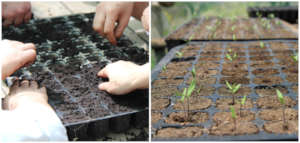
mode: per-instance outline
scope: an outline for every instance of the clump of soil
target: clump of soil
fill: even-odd
[[[167,105],[168,107],[170,103],[170,99],[162,98],[152,98],[151,101],[151,109],[154,110],[161,110],[167,107]]]
[[[200,67],[204,69],[217,69],[219,67],[220,63],[219,62],[205,61],[198,60],[197,64],[195,65],[196,69],[198,67]]]
[[[201,127],[191,127],[175,128],[169,127],[167,128],[163,128],[157,131],[157,135],[156,133],[155,137],[168,138],[185,138],[198,137],[202,135],[205,132],[203,128]]]
[[[262,120],[272,121],[276,121],[283,120],[282,109],[266,109],[259,112],[259,118],[264,119]],[[286,108],[285,111],[285,119],[288,120],[298,120],[298,111],[294,109],[290,108]]]
[[[283,121],[271,121],[267,122],[263,125],[263,129],[267,132],[269,133],[284,134],[290,134],[297,133],[298,131],[298,120],[288,120],[287,123],[287,128],[284,128],[283,124],[284,125]]]
[[[220,124],[224,122],[234,122],[234,121],[231,115],[231,112],[218,112],[213,115],[213,120],[216,124]],[[255,120],[255,113],[251,112],[252,111],[243,110],[241,111],[241,115],[239,111],[240,110],[236,110],[236,114],[237,116],[236,120],[241,121],[250,121]]]
[[[226,80],[227,81],[232,84],[232,83],[239,84],[249,84],[249,78],[245,77],[230,76],[226,77],[222,77],[220,80],[221,85],[222,84],[226,84]]]
[[[184,79],[158,79],[160,80],[155,80],[153,84],[153,85],[158,86],[174,85],[178,85],[182,83],[183,83]]]
[[[202,97],[193,97],[191,96],[189,100],[190,102],[190,110],[198,110],[207,109],[212,103],[211,99],[206,98]],[[177,101],[175,105],[174,104],[174,109],[177,110],[184,110],[183,106],[184,105],[182,104],[187,105],[188,101],[187,99],[185,100],[183,101],[185,102]],[[185,110],[187,110],[186,108]]]
[[[294,93],[298,94],[298,85],[294,85],[293,87],[292,85],[292,89]]]
[[[237,100],[241,100],[236,98],[236,99],[235,103],[236,102],[233,106],[232,98],[219,98],[218,100],[217,98],[215,105],[216,103],[216,108],[217,108],[223,111],[225,110],[229,110],[231,105],[232,106],[236,109],[234,110],[238,111],[240,108],[240,104],[238,104]],[[245,103],[245,105],[241,108],[244,109],[248,109],[253,108],[253,104],[252,100],[248,98]]]
[[[265,76],[263,77],[258,77],[254,78],[253,83],[260,85],[278,85],[282,83],[283,81],[283,80],[281,77],[277,76]]]
[[[151,124],[157,123],[162,117],[162,114],[159,112],[151,112]]]
[[[277,88],[280,92],[281,91],[282,94],[288,94],[288,91],[286,87],[284,86],[257,86],[254,88],[256,93],[257,94],[261,97],[266,96],[270,96],[277,95],[276,90]]]
[[[256,102],[257,102],[257,107],[260,108],[266,109],[271,108],[277,109],[282,107],[281,103],[279,101],[277,96],[275,95],[273,96],[267,96],[258,98]],[[298,103],[289,97],[288,96],[284,96],[285,103],[285,107],[289,107],[290,108],[296,105]]]
[[[250,87],[242,86],[241,86],[238,91],[233,95],[236,96],[246,96],[250,95],[251,91],[251,88]],[[224,86],[220,87],[218,90],[218,94],[221,96],[232,96],[232,94],[228,88]]]
[[[204,112],[190,112],[189,115],[189,119],[186,118],[186,112],[175,112],[171,113],[166,119],[165,122],[169,124],[178,124],[183,125],[192,123],[196,124],[194,123],[202,123],[206,122],[209,118],[208,113]]]
[[[210,130],[209,134],[212,135],[222,136],[227,135],[238,135],[253,134],[257,134],[259,131],[258,127],[253,123],[251,122],[245,122],[241,121],[243,122],[237,122],[236,125],[236,129],[233,122],[228,122],[216,125],[213,125],[210,129]]]
[[[256,69],[252,71],[252,75],[253,74],[256,76],[265,76],[279,74],[279,71],[276,69]]]
[[[158,87],[153,87],[151,91],[151,96],[154,97],[169,97],[174,95],[177,91],[177,90],[176,86],[156,86]]]
[[[286,80],[289,82],[294,83],[298,83],[298,75],[294,74],[287,74],[286,76]]]
[[[274,62],[270,61],[252,61],[250,65],[252,68],[266,68],[273,67],[275,65]]]

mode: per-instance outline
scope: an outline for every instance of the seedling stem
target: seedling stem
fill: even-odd
[[[276,94],[277,92],[278,99],[280,102],[282,106],[282,110],[283,122],[283,129],[287,130],[288,128],[288,124],[285,117],[285,101],[283,96],[281,92],[277,89],[276,90]]]

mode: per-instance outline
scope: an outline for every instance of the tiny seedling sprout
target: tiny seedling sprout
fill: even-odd
[[[260,42],[260,48],[264,48],[265,47],[264,42]]]
[[[298,54],[295,54],[291,56],[294,61],[297,62],[298,62]]]
[[[235,29],[236,27],[234,24],[231,28],[232,33]]]
[[[235,103],[235,98],[234,94],[238,91],[241,86],[241,84],[232,84],[232,85],[227,81],[226,80],[226,84],[230,91],[232,95],[232,100],[233,98],[232,102],[233,106]]]
[[[233,33],[232,38],[235,42],[236,40],[236,35],[234,34]]]
[[[165,64],[162,68],[162,69],[165,73],[166,69],[166,65]]]
[[[178,58],[182,58],[183,54],[184,53],[178,51],[177,50],[176,55]]]
[[[242,118],[242,111],[241,113],[242,106],[245,106],[246,101],[247,97],[246,96],[243,96],[242,100],[241,98],[240,106],[241,104],[240,111],[240,115]]]
[[[226,53],[226,58],[232,62],[233,60],[237,58],[237,53],[235,52],[233,53],[231,48],[230,50],[229,48],[228,53]]]
[[[235,110],[233,106],[230,106],[231,116],[233,118],[234,122],[234,130],[236,130],[236,118],[237,118]]]
[[[282,106],[282,110],[283,124],[283,129],[288,129],[288,125],[286,121],[285,114],[285,101],[283,96],[281,92],[277,89],[276,90],[276,94],[277,92],[278,99]]]

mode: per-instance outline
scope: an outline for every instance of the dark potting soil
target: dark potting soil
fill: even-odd
[[[74,124],[118,116],[121,114],[127,114],[138,111],[145,110],[148,106],[148,101],[147,90],[135,91],[127,95],[121,96],[114,96],[98,89],[98,84],[107,81],[107,79],[98,77],[97,73],[109,63],[119,60],[131,61],[137,64],[143,64],[148,62],[148,55],[146,50],[136,47],[126,36],[122,36],[118,41],[118,46],[113,46],[104,38],[92,30],[92,26],[93,14],[66,16],[57,18],[49,19],[32,20],[27,24],[16,27],[12,26],[7,28],[3,27],[3,39],[17,40],[23,42],[31,42],[36,45],[37,53],[37,57],[35,63],[18,71],[13,75],[22,79],[36,80],[42,86],[46,87],[49,98],[49,102],[65,125]]]
[[[298,71],[297,64],[292,60],[291,55],[297,54],[297,40],[264,40],[264,48],[261,48],[259,42],[255,41],[231,42],[227,41],[211,42],[192,42],[175,47],[163,58],[158,67],[154,68],[152,74],[152,87],[156,87],[152,91],[156,97],[167,98],[168,105],[161,109],[156,109],[154,114],[155,118],[152,122],[153,140],[239,140],[243,139],[246,140],[297,139],[298,127],[291,127],[291,125],[297,126],[298,116],[298,106],[297,102],[298,84],[297,85]],[[196,88],[190,98],[190,107],[194,120],[190,121],[185,121],[183,117],[187,106],[180,101],[180,97],[176,96],[176,92],[183,92],[183,89],[188,87],[192,80],[192,76],[191,71],[193,67],[196,71]],[[281,105],[276,94],[276,89],[280,90],[284,96],[286,109],[286,116],[289,123],[288,130],[283,130],[281,120],[282,116]],[[194,51],[194,53],[188,62],[178,62],[174,60],[176,51]],[[236,52],[241,54],[240,58],[244,61],[237,60],[233,62],[228,61],[225,55],[229,48]],[[241,84],[241,88],[234,94],[235,98],[235,104],[232,103],[232,95],[225,84],[226,80],[231,84]],[[233,129],[235,125],[230,112],[230,106],[233,106],[237,115],[236,129]],[[240,103],[243,96],[247,97],[245,105],[241,106]],[[172,76],[171,78],[168,73],[175,75],[180,72],[180,77]],[[270,137],[264,138],[260,138],[267,133]],[[163,90],[168,87],[172,87],[173,90]],[[167,79],[171,82],[162,82],[163,79]],[[199,47],[199,48],[190,50],[188,48]],[[176,84],[173,80],[181,80]],[[202,117],[196,115],[199,114],[203,113]],[[164,96],[164,91],[169,96]],[[245,138],[250,135],[252,138]],[[283,46],[280,49],[278,45]],[[216,55],[208,53],[216,53]],[[187,103],[187,99],[183,102]],[[289,137],[285,136],[289,133]],[[189,57],[184,58],[189,60]],[[165,66],[164,70],[161,69]],[[185,74],[183,75],[183,69]],[[162,72],[164,76],[161,76]]]

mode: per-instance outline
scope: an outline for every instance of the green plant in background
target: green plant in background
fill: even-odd
[[[282,106],[282,110],[283,124],[283,129],[288,129],[288,124],[285,117],[285,101],[283,96],[281,92],[277,89],[276,90],[276,94],[277,92],[278,99]]]
[[[234,130],[236,130],[236,120],[237,116],[235,110],[233,106],[230,106],[231,116],[233,118],[234,124]]]
[[[182,58],[183,57],[183,53],[178,51],[176,53],[176,57],[178,58]]]
[[[264,48],[265,47],[264,42],[261,41],[260,44],[260,48]]]
[[[181,97],[180,100],[182,102],[184,110],[186,114],[185,115],[185,120],[189,121],[190,119],[190,108],[189,110],[190,104],[190,98],[192,94],[195,89],[196,85],[196,77],[195,79],[196,75],[195,68],[192,69],[192,74],[193,78],[191,83],[188,88],[184,88],[184,89],[182,93],[178,92],[176,92],[176,96],[180,96]],[[187,100],[187,109],[186,111],[185,104],[185,100]]]
[[[298,53],[293,55],[290,57],[296,62],[298,62]]]
[[[275,18],[275,15],[272,13],[268,15],[268,18],[273,19]]]
[[[256,12],[256,16],[260,19],[262,18],[262,14],[258,12]]]
[[[228,49],[228,53],[226,53],[226,58],[232,62],[237,58],[237,53],[232,51],[232,49]]]
[[[277,19],[275,22],[276,25],[281,25],[281,21]]]
[[[236,104],[235,103],[235,95],[234,94],[238,91],[241,86],[241,84],[233,84],[231,85],[226,79],[225,83],[226,81],[226,84],[232,95],[232,105]]]

